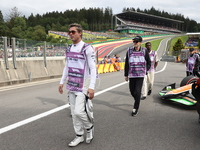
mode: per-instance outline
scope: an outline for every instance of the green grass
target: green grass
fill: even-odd
[[[150,41],[151,45],[151,49],[157,51],[158,47],[160,43],[164,38],[161,39]],[[144,42],[141,46],[141,47],[145,47],[145,43]]]
[[[188,35],[183,35],[185,36],[180,36],[175,38],[171,40],[169,51],[169,55],[173,54],[172,53],[174,44],[175,44],[179,37],[182,39],[183,43],[184,44],[188,38]]]

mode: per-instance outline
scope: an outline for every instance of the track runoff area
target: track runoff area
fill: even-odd
[[[132,118],[129,113],[131,112],[132,104],[127,82],[124,82],[123,71],[113,73],[103,74],[100,75],[101,81],[101,87],[96,90],[94,101],[94,111],[96,119],[96,124],[95,139],[90,146],[80,144],[82,145],[76,147],[82,149],[92,149],[96,148],[103,149],[122,149],[120,148],[131,149],[134,147],[138,149],[174,149],[191,148],[196,149],[198,144],[196,142],[198,132],[194,134],[194,138],[191,138],[193,132],[191,132],[197,128],[195,118],[197,117],[196,113],[193,109],[183,108],[173,104],[162,101],[157,93],[166,85],[176,81],[178,84],[185,75],[185,66],[181,64],[163,62],[159,62],[158,68],[155,73],[155,80],[153,92],[151,96],[147,98],[147,101],[141,101],[141,107],[138,115],[133,122],[130,122]],[[41,118],[55,114],[62,110],[64,110],[70,106],[66,104],[23,120],[0,128],[0,136],[9,138],[8,141],[14,141],[14,137],[9,135],[14,135],[16,128],[24,133],[26,129],[20,128],[25,125],[27,126],[32,122],[38,120],[43,120]],[[18,89],[22,89],[37,86],[56,83],[55,94],[58,94],[57,89],[60,78],[47,81],[43,81],[35,83],[30,83],[2,88],[0,88],[0,92],[7,92]],[[159,59],[162,56],[167,45],[169,38],[165,38],[161,43],[158,49]],[[112,128],[106,129],[102,131],[101,129],[104,125],[109,126],[112,121]],[[183,139],[175,138],[184,133],[189,134],[189,138],[185,134]],[[99,108],[104,110],[103,117],[99,112]],[[104,138],[104,143],[107,148],[103,148],[101,143]],[[110,81],[110,78],[118,78],[119,80]],[[13,148],[21,144],[17,143],[14,143]],[[125,127],[121,123],[126,120]],[[71,139],[66,139],[69,141],[64,144],[66,146]],[[49,149],[59,149],[54,146]],[[104,136],[98,132],[105,132]],[[115,140],[111,140],[111,134]],[[22,141],[22,145],[28,146]],[[6,147],[3,143],[0,142],[3,147]],[[112,141],[112,145],[110,143],[105,141]],[[43,147],[40,149],[47,149],[47,147]],[[117,129],[114,133],[112,129]],[[125,119],[120,120],[121,116]],[[176,129],[175,125],[180,127]],[[123,101],[119,102],[122,97]],[[34,149],[34,145],[33,148],[29,147],[29,149]],[[151,39],[143,39],[145,41]],[[118,135],[116,131],[120,131]],[[74,137],[74,134],[69,138]],[[115,112],[114,115],[111,111]],[[70,129],[73,130],[71,125]],[[66,117],[66,114],[62,115]],[[107,116],[110,119],[106,119]],[[45,123],[41,123],[46,126]],[[37,131],[37,125],[35,127]],[[38,130],[42,130],[39,127]],[[138,135],[135,138],[134,135]],[[123,140],[124,144],[121,143]],[[176,148],[173,147],[175,144]],[[9,149],[9,144],[7,147]],[[119,129],[122,128],[122,131]],[[169,121],[169,117],[171,117]]]

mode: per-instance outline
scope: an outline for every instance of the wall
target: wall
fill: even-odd
[[[13,68],[12,60],[9,57],[8,63],[9,69],[5,69],[5,65],[3,60],[1,58],[0,63],[0,86],[4,86],[9,85],[23,83],[48,79],[57,78],[61,78],[65,64],[65,57],[47,57],[47,65],[48,66],[44,67],[44,61],[42,57],[31,57],[29,58],[17,58],[16,63],[16,69]],[[102,73],[113,72],[117,71],[116,66],[117,65],[109,64],[99,64],[101,65],[97,65],[97,67],[99,74]],[[118,63],[118,70],[123,70],[124,68],[124,63],[120,63],[119,65]]]
[[[61,77],[65,63],[65,58],[63,57],[61,58],[47,58],[47,67],[44,67],[44,62],[42,58],[25,58],[17,59],[16,64],[17,69],[14,69],[13,67],[12,60],[10,60],[8,61],[9,69],[5,69],[5,65],[2,59],[0,62],[0,86],[10,85],[18,83],[22,83],[29,82],[31,78],[31,81],[35,81],[53,78]]]

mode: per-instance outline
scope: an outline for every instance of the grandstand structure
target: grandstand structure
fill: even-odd
[[[183,27],[183,21],[176,20],[158,16],[147,14],[139,12],[131,11],[127,11],[122,13],[116,14],[114,15],[115,19],[115,27],[114,31],[121,33],[132,34],[139,34],[143,35],[156,34],[173,34],[182,33]]]

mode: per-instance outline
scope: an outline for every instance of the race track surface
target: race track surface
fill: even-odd
[[[176,82],[178,87],[185,74],[185,64],[180,63],[166,62],[159,61],[155,76],[155,80],[152,94],[142,101],[140,105],[139,113],[136,117],[132,117],[131,113],[133,106],[133,99],[130,94],[128,84],[124,79],[124,72],[120,71],[111,73],[100,74],[101,84],[99,88],[95,90],[95,98],[93,99],[95,122],[95,137],[91,144],[83,143],[74,148],[68,147],[68,144],[75,136],[67,100],[67,90],[65,89],[62,95],[58,93],[58,87],[60,79],[56,79],[38,82],[29,83],[0,88],[0,150],[64,150],[68,149],[87,150],[131,150],[135,149],[140,150],[186,150],[190,149],[195,150],[199,150],[200,146],[200,125],[198,122],[198,115],[194,107],[188,107],[169,101],[162,100],[158,93],[165,85]],[[158,51],[160,57],[162,56],[168,39],[164,39]],[[117,48],[115,52],[119,53],[123,56],[130,44]],[[46,112],[50,112],[45,116],[40,115]],[[61,110],[52,111],[59,108]]]

